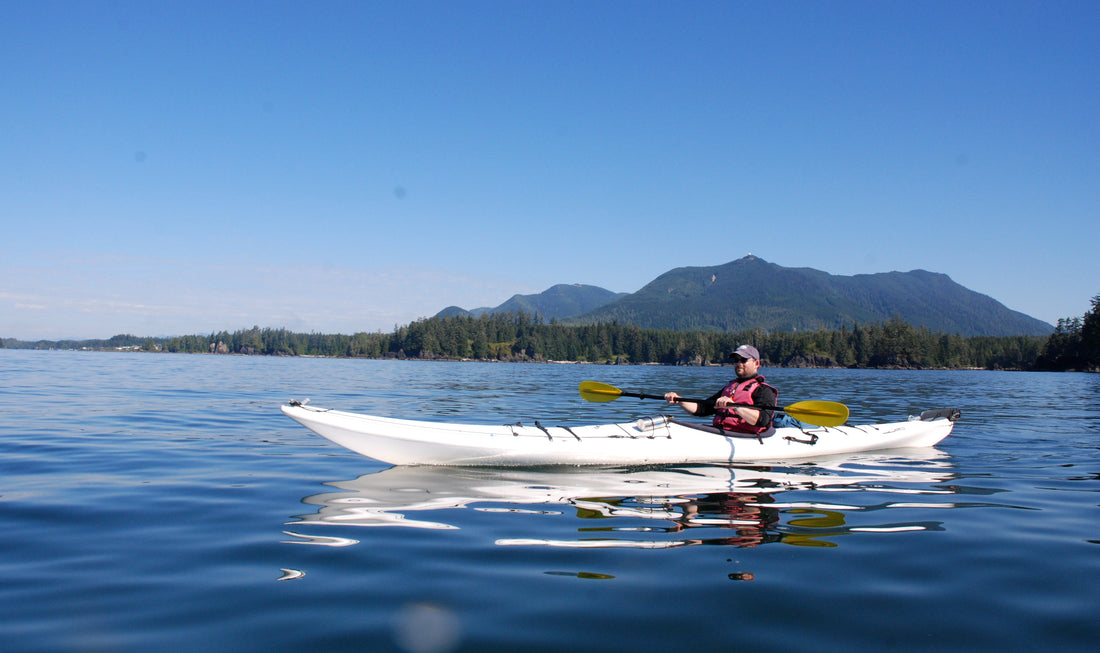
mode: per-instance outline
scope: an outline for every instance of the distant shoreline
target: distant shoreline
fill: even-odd
[[[206,356],[217,357],[308,358],[342,360],[387,360],[416,363],[422,362],[474,363],[595,366],[593,367],[613,366],[692,367],[733,367],[726,363],[705,362],[700,364],[647,362],[611,361],[602,362],[537,359],[517,360],[434,357],[430,358],[388,356],[384,357],[323,355],[317,354],[250,354],[235,352],[182,352],[148,351],[133,347],[113,348],[52,348],[6,347],[0,350],[25,351],[133,354]],[[979,367],[886,366],[794,365],[775,364],[763,360],[761,367],[776,369],[834,369],[838,370],[855,369],[880,370],[949,371],[1035,371],[1022,368],[1000,368],[992,369]]]

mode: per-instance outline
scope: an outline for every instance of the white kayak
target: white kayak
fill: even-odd
[[[332,410],[293,402],[282,406],[283,413],[309,429],[343,447],[382,462],[400,465],[487,466],[603,465],[651,465],[794,460],[885,449],[934,446],[950,434],[960,411],[953,409],[928,411],[902,422],[868,425],[822,427],[799,424],[779,427],[766,437],[734,435],[660,416],[640,419],[635,422],[565,427],[536,424],[479,425],[433,422],[382,417]]]

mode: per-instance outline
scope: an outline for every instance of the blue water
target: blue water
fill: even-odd
[[[1026,650],[1092,651],[1100,639],[1100,381],[1098,375],[936,371],[766,370],[785,402],[823,398],[849,404],[853,423],[902,419],[923,409],[956,406],[964,412],[954,434],[933,450],[888,452],[800,464],[629,469],[454,470],[392,467],[341,449],[282,416],[278,405],[294,397],[332,408],[432,420],[566,424],[633,419],[665,409],[659,404],[629,399],[595,405],[580,400],[576,385],[587,378],[645,392],[708,393],[725,382],[729,369],[453,363],[0,350],[0,651],[389,651],[832,650],[979,651]]]

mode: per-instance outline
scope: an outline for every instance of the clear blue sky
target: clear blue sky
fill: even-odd
[[[0,1],[0,336],[26,339],[186,334],[266,326],[327,333],[388,330],[453,305],[474,309],[562,283],[583,283],[631,293],[671,268],[722,264],[751,253],[774,263],[843,275],[929,269],[1045,322],[1084,314],[1100,280],[1100,2],[1080,2],[109,2]]]

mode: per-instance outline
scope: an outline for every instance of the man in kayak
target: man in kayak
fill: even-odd
[[[771,428],[774,414],[772,408],[776,406],[778,391],[766,383],[765,377],[759,374],[760,356],[756,347],[741,344],[729,357],[734,363],[737,378],[733,379],[721,390],[702,402],[682,401],[676,392],[669,392],[663,396],[670,403],[679,403],[684,410],[696,416],[713,416],[713,425],[724,430],[760,435]]]

